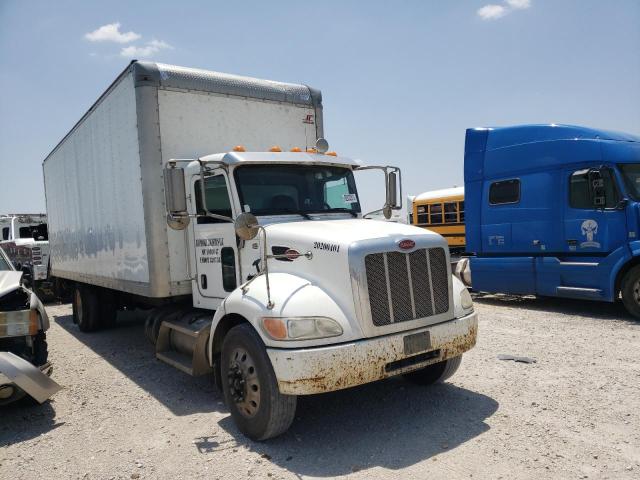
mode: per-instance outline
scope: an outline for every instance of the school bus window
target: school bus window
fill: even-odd
[[[464,201],[460,201],[462,202],[459,202],[459,208],[460,222],[464,222],[465,218],[465,214]]]
[[[427,207],[425,206],[418,206],[417,209],[417,223],[420,224],[424,224],[428,223],[428,218]]]
[[[449,202],[444,204],[444,223],[458,223],[457,212],[457,202]]]
[[[428,207],[430,207],[430,223],[433,224],[439,224],[443,223],[442,216],[442,204],[432,204]]]

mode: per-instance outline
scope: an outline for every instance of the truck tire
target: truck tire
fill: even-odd
[[[449,359],[436,363],[415,371],[405,374],[404,377],[411,382],[420,385],[429,385],[443,382],[452,376],[458,369],[461,363],[462,355],[460,355]]]
[[[221,360],[221,371],[223,392],[226,403],[236,424],[241,432],[252,440],[259,441],[275,437],[285,432],[290,426],[295,416],[297,397],[280,393],[275,375],[262,340],[249,324],[242,324],[230,329],[223,342]]]
[[[91,287],[82,285],[77,285],[74,292],[72,306],[74,323],[76,323],[82,332],[91,332],[97,330],[100,324],[100,313],[98,299],[98,295],[95,289]]]
[[[39,367],[47,363],[48,357],[48,345],[46,341],[46,335],[44,331],[40,331],[33,339],[33,364],[38,367]]]
[[[633,316],[640,319],[640,265],[636,265],[629,270],[624,276],[621,283],[621,291],[622,301],[627,311]]]

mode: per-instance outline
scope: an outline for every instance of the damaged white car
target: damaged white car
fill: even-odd
[[[0,406],[17,401],[28,394],[41,404],[59,390],[60,386],[49,378],[52,368],[48,358],[48,351],[45,332],[49,329],[49,320],[43,305],[36,295],[22,284],[23,272],[17,271],[0,248]]]

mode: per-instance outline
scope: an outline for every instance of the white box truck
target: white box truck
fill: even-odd
[[[399,170],[392,167],[370,167],[328,151],[323,137],[321,93],[310,87],[146,62],[132,62],[43,162],[53,274],[73,284],[73,317],[85,332],[113,324],[117,310],[134,306],[151,308],[145,327],[158,358],[193,376],[212,373],[240,430],[252,439],[266,439],[284,432],[293,421],[297,396],[337,390],[401,374],[423,385],[444,380],[456,371],[463,353],[476,343],[477,319],[468,291],[451,274],[446,242],[438,235],[412,226],[366,219],[361,210],[353,174],[363,169],[378,168],[385,174],[384,212],[399,208]]]

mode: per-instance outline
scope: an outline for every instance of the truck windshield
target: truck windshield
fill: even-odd
[[[636,163],[632,164],[619,164],[618,167],[619,167],[629,194],[634,200],[640,200],[640,163]]]
[[[295,213],[305,216],[310,213],[346,212],[355,215],[361,211],[352,171],[348,168],[312,165],[249,165],[236,168],[235,177],[240,199],[244,211],[249,211],[256,215],[266,215]]]

